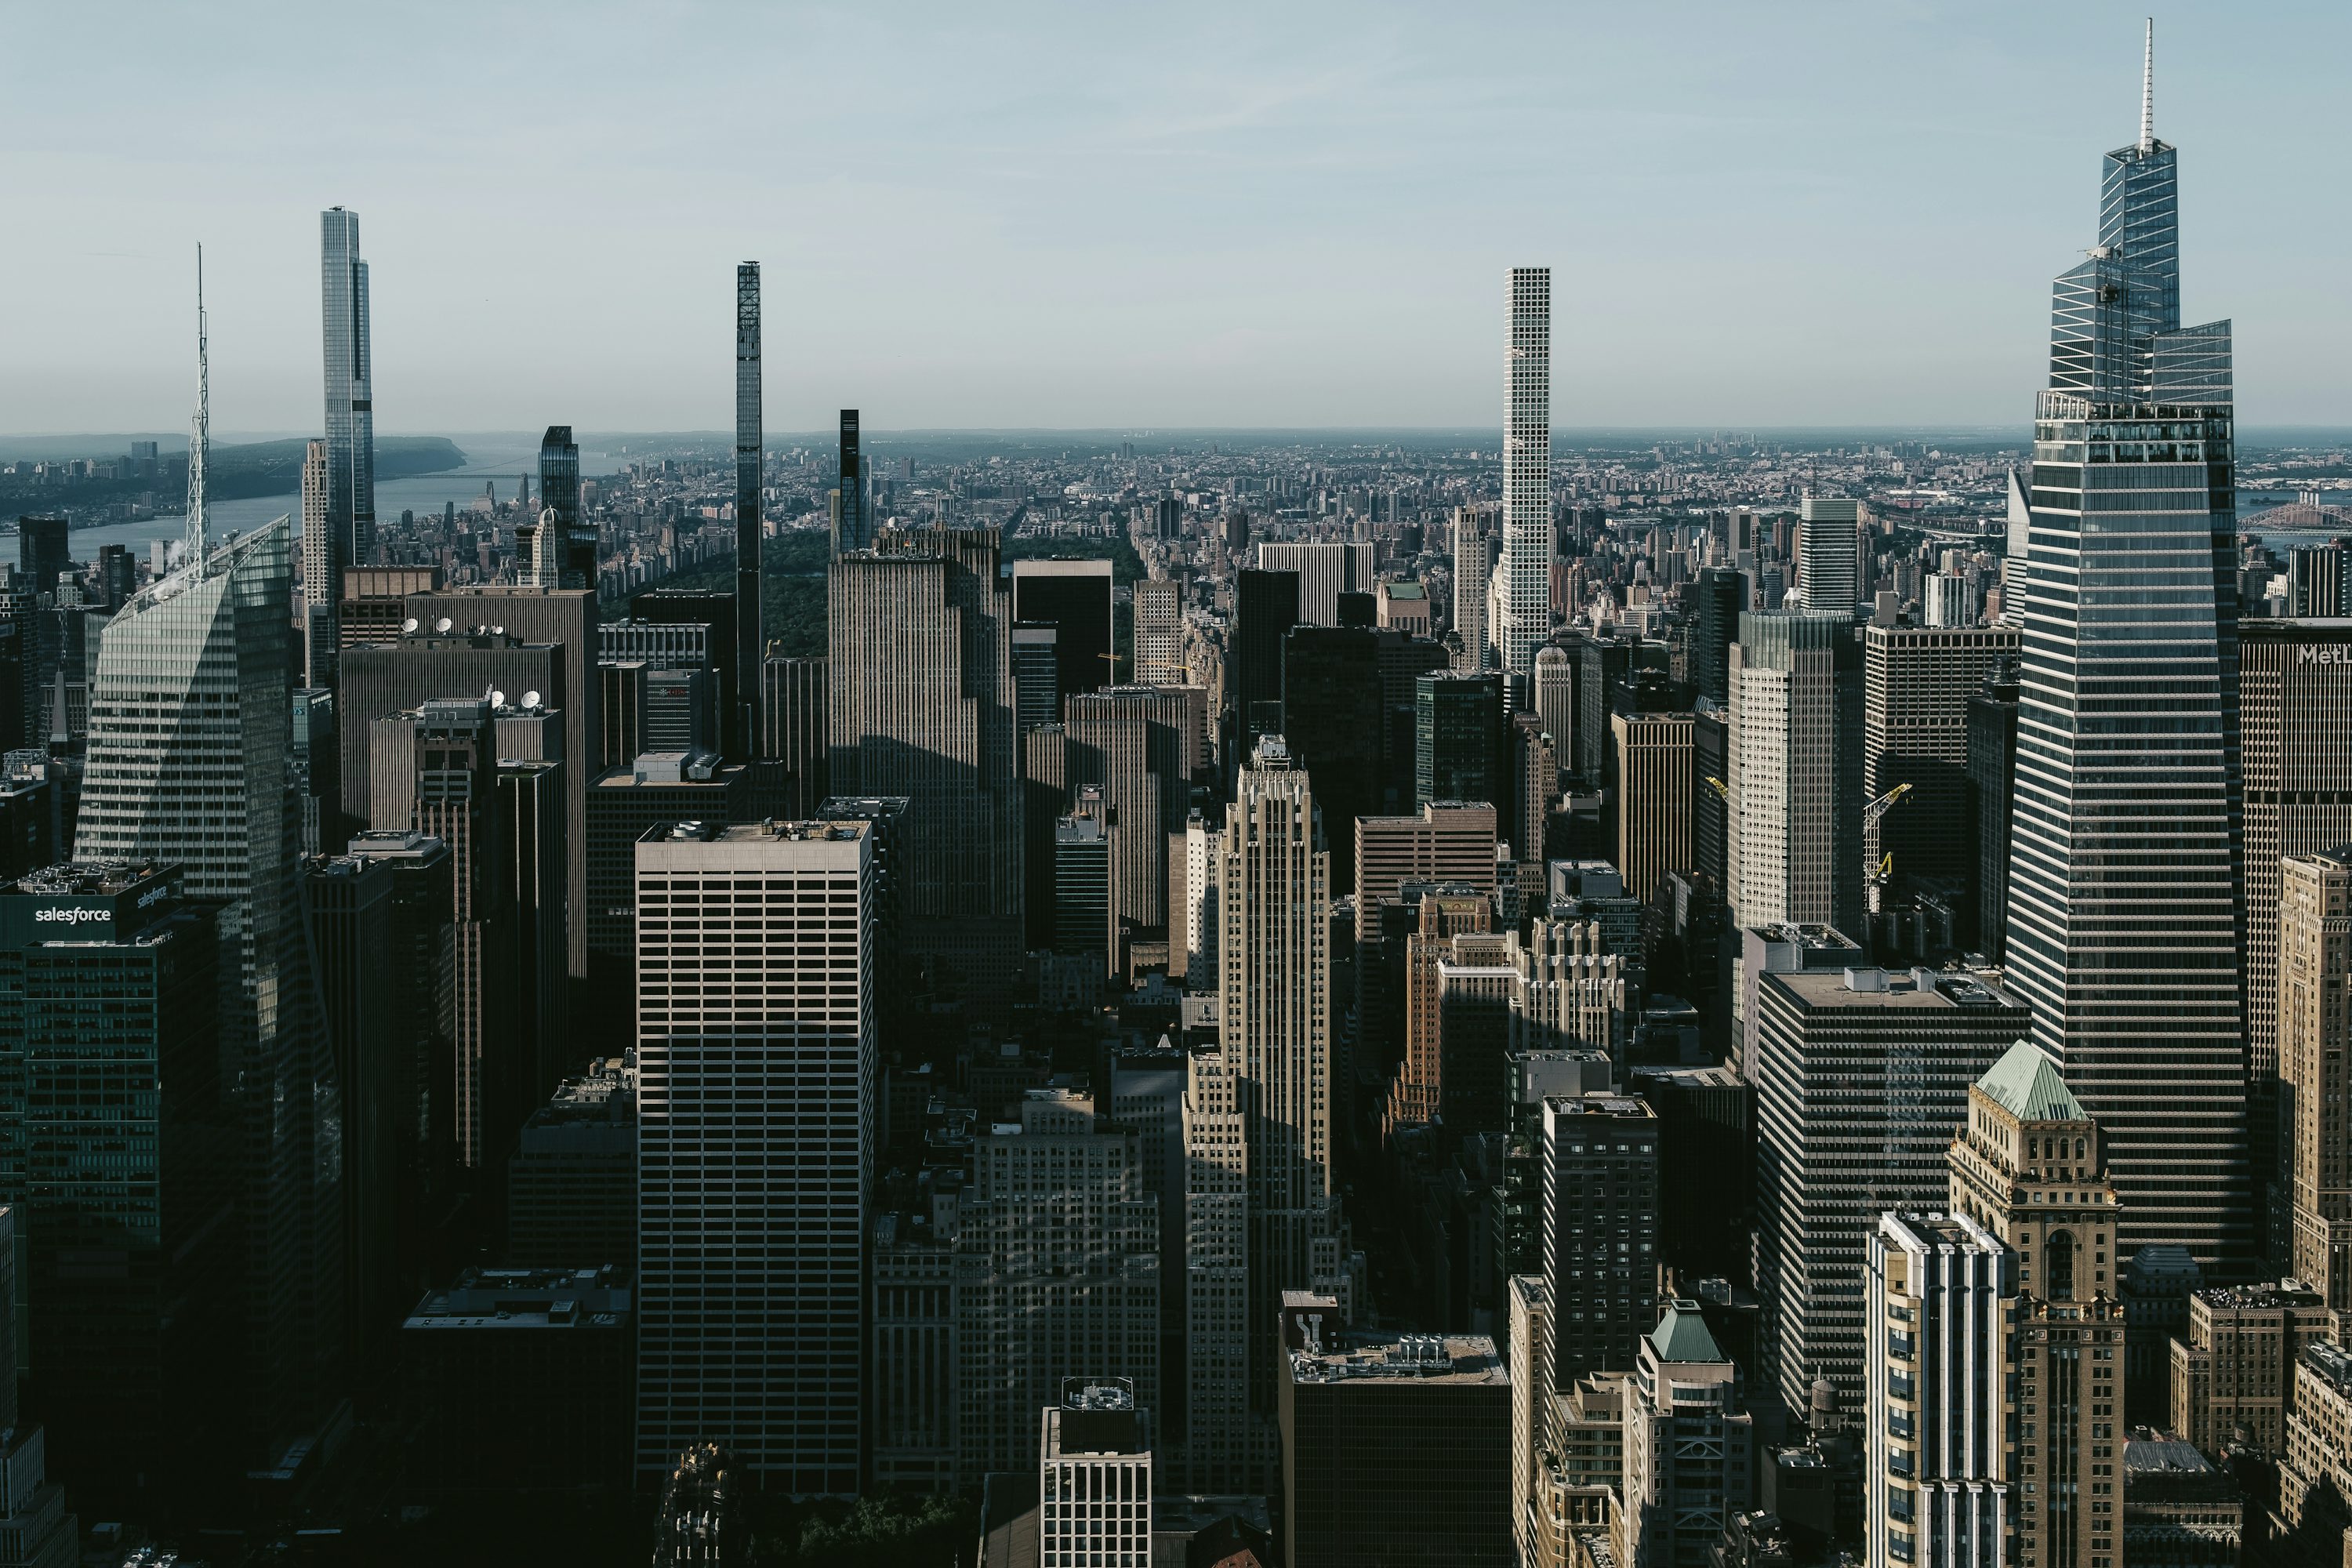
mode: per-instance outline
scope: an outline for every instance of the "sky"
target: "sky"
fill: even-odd
[[[356,209],[372,277],[378,432],[730,427],[734,264],[763,262],[767,427],[814,431],[857,405],[870,429],[1475,426],[1500,422],[1507,268],[1553,268],[1553,413],[1559,426],[2023,425],[2044,374],[2049,280],[2095,241],[2099,155],[2137,137],[2143,5],[1888,1],[1845,5],[114,5],[14,6],[0,75],[0,434],[184,429],[193,396],[194,247],[205,244],[215,434],[303,432],[320,423],[318,211]],[[2341,118],[2352,5],[2178,5],[2157,16],[2157,132],[2181,148],[2184,318],[2235,320],[2242,422],[2352,425],[2352,234]]]

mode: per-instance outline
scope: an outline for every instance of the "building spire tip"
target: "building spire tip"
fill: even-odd
[[[2153,126],[2153,16],[2147,18],[2144,53],[2143,100],[2138,150],[2144,153],[2153,150],[2155,143]]]

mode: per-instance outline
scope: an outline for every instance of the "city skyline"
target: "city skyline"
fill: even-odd
[[[711,14],[742,34],[742,59],[828,52],[851,67],[789,100],[773,130],[712,122],[738,95],[701,86],[661,132],[625,145],[594,115],[593,68],[568,37],[527,35],[539,70],[510,85],[397,40],[357,89],[399,132],[367,157],[217,146],[180,48],[221,51],[161,26],[126,40],[106,123],[37,83],[5,111],[67,235],[102,181],[110,216],[148,176],[174,182],[144,207],[136,241],[75,239],[0,261],[6,297],[48,302],[16,336],[26,373],[0,395],[0,430],[173,429],[185,397],[177,352],[185,241],[210,245],[222,400],[235,428],[300,427],[317,395],[300,227],[338,201],[368,216],[375,262],[385,432],[581,427],[724,430],[729,412],[705,369],[725,321],[707,285],[733,259],[764,260],[775,346],[794,372],[770,390],[772,429],[824,429],[832,408],[863,406],[877,428],[1052,427],[1076,425],[1470,427],[1491,420],[1490,279],[1514,264],[1554,268],[1561,425],[2011,423],[2004,395],[2039,358],[2032,320],[2042,280],[2078,251],[2089,176],[2035,150],[2132,140],[2140,15],[2105,7],[2029,32],[2010,14],[1709,20],[1709,48],[1673,55],[1675,30],[1593,17],[1485,19],[1441,36],[1391,14],[1339,37],[1302,20],[1235,25],[1228,58],[1179,47],[1139,78],[1135,37],[1062,38],[1042,68],[1009,51],[1041,36],[1034,21],[981,39],[942,24],[870,65],[859,22],[806,18],[795,41],[792,21]],[[2324,180],[2315,67],[2343,18],[2285,7],[2220,26],[2200,15],[2157,18],[2158,132],[2192,149],[2188,309],[2237,305],[2254,424],[2352,420],[2352,401],[2328,372],[2352,340],[2325,280],[2341,218],[2302,203]],[[207,79],[231,90],[287,59],[259,35]],[[603,215],[618,181],[661,220],[615,226]],[[677,70],[646,53],[631,94],[660,102]],[[62,22],[28,47],[75,50],[79,23]],[[271,75],[267,102],[307,102],[308,87]],[[852,113],[824,107],[853,82],[871,90]],[[176,112],[169,163],[152,150],[163,112]],[[1544,62],[1573,58],[1586,68],[1553,81]]]

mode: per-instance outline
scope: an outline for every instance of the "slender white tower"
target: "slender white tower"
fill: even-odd
[[[1509,273],[1509,338],[1507,364],[1507,410],[1504,449],[1504,529],[1500,569],[1499,616],[1491,634],[1505,670],[1515,677],[1531,678],[1534,656],[1550,628],[1550,563],[1552,534],[1549,481],[1549,395],[1550,297],[1549,268],[1515,268]]]

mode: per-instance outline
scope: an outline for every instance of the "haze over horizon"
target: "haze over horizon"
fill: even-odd
[[[1918,5],[1677,8],[1675,19],[1510,6],[1443,22],[1394,7],[1221,13],[1170,37],[1147,16],[937,11],[920,35],[854,13],[677,5],[656,26],[616,8],[582,7],[560,32],[517,12],[441,11],[385,35],[352,17],[247,5],[205,17],[89,6],[20,21],[17,58],[101,58],[114,91],[62,71],[20,80],[0,103],[0,133],[52,239],[1,251],[0,431],[26,434],[184,428],[192,382],[193,246],[205,243],[216,432],[310,431],[319,419],[318,209],[354,208],[372,272],[378,431],[473,435],[542,426],[673,434],[727,427],[733,262],[765,264],[769,429],[822,431],[841,405],[867,409],[872,430],[1480,429],[1500,421],[1504,269],[1549,264],[1555,271],[1554,420],[1560,428],[2022,426],[2044,370],[2050,279],[2094,240],[2098,156],[2137,130],[2140,8]],[[2352,322],[2339,263],[2352,228],[2335,193],[2330,111],[2352,12],[2293,4],[2252,13],[2200,5],[2157,16],[2156,130],[2181,148],[2186,318],[2235,321],[2241,413],[2247,426],[2352,424]]]

